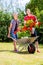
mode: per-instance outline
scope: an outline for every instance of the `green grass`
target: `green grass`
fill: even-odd
[[[43,65],[43,45],[39,45],[40,51],[40,53],[35,52],[35,54],[30,54],[26,51],[24,51],[20,53],[18,53],[12,52],[13,48],[13,44],[11,43],[4,43],[0,42],[0,65]]]

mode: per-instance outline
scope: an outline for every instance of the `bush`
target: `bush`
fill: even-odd
[[[6,13],[2,11],[0,11],[0,40],[1,38],[3,42],[7,37],[8,30],[9,24],[12,18],[11,14],[10,13]]]

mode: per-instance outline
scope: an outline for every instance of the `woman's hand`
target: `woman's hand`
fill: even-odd
[[[8,34],[8,38],[10,38],[10,34]]]

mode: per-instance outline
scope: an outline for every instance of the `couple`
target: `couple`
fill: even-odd
[[[13,39],[14,47],[14,51],[17,52],[18,52],[17,47],[16,49],[16,44],[17,34],[16,30],[17,32],[17,29],[19,29],[18,25],[19,26],[18,16],[15,12],[15,14],[13,14],[13,18],[15,18],[11,21],[9,29],[8,36],[10,39],[10,34]],[[32,20],[36,22],[37,22],[37,19],[35,15],[34,17],[33,13],[32,15],[30,9],[27,9],[26,12],[26,16],[24,17],[24,26],[26,24],[26,20],[25,19],[29,17],[28,16],[30,17],[33,16],[33,19]],[[32,37],[37,36],[37,33],[34,33],[35,28],[33,28],[32,32],[31,30],[31,35]],[[38,48],[38,41],[37,39],[35,43],[36,45],[36,51],[39,52],[40,52]]]

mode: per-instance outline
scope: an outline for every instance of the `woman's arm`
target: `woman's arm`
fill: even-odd
[[[12,23],[10,23],[10,27],[8,29],[8,37],[10,37],[11,27],[12,29]]]

